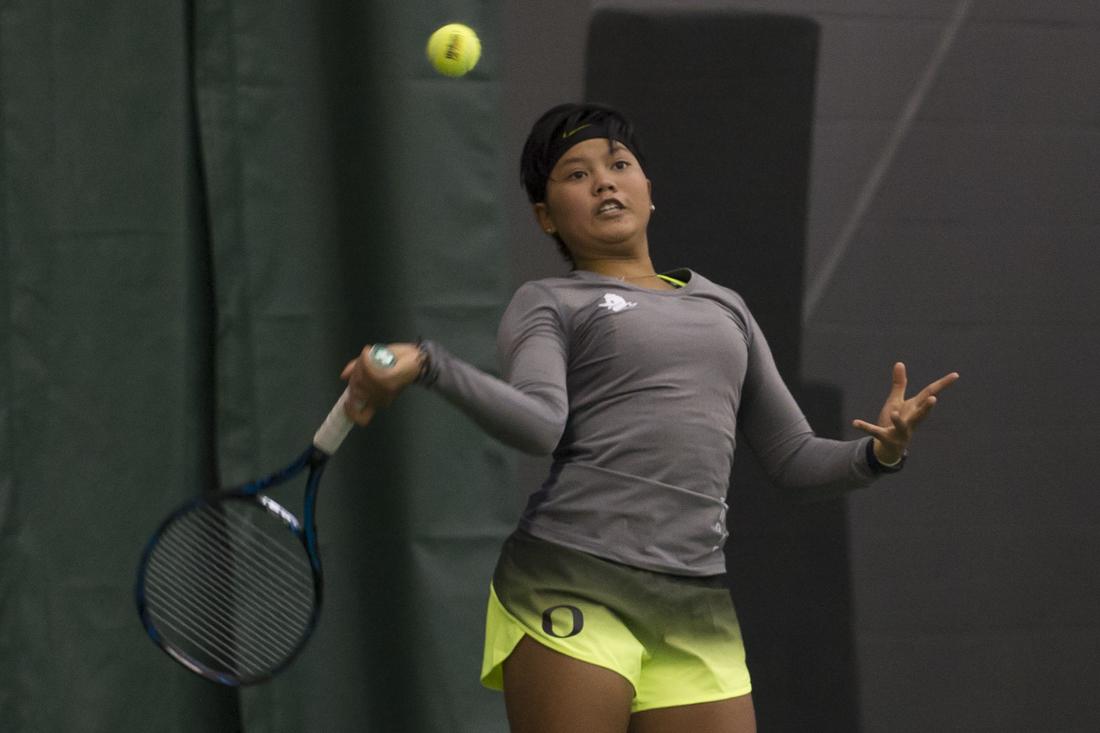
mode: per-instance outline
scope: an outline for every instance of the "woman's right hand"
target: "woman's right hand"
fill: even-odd
[[[417,344],[407,343],[387,344],[396,359],[390,367],[379,366],[371,356],[372,345],[365,346],[359,356],[348,363],[340,375],[348,383],[349,398],[344,407],[348,417],[361,426],[368,424],[377,409],[388,406],[404,388],[415,381],[420,374],[423,355]]]

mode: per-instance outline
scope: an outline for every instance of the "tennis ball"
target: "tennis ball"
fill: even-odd
[[[441,74],[451,77],[461,77],[475,67],[480,57],[481,49],[480,40],[473,29],[460,23],[451,23],[441,27],[430,36],[427,46],[427,56],[434,68]]]

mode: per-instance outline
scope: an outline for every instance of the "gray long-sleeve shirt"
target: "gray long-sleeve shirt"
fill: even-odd
[[[537,537],[636,567],[690,576],[723,573],[728,489],[738,427],[776,485],[794,489],[844,490],[867,485],[875,476],[866,459],[866,441],[837,441],[816,437],[778,373],[766,341],[740,295],[687,270],[673,274],[687,283],[675,291],[651,290],[587,271],[525,283],[515,294],[501,322],[497,339],[504,380],[487,374],[458,359],[434,342],[426,342],[430,367],[424,381],[473,418],[486,432],[527,453],[554,455],[549,477],[531,496],[519,524]]]

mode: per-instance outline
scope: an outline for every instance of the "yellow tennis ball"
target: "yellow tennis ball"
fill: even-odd
[[[433,66],[439,73],[451,77],[461,77],[475,67],[480,57],[481,49],[480,40],[473,29],[463,24],[451,23],[441,27],[430,36],[427,46],[427,56]]]

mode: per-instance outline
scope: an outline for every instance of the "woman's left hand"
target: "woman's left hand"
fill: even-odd
[[[876,458],[883,464],[890,465],[900,460],[911,440],[914,429],[928,414],[937,401],[939,393],[955,382],[960,377],[957,372],[950,373],[931,383],[914,396],[906,400],[905,393],[907,385],[906,367],[900,361],[893,366],[892,388],[878,418],[878,425],[857,419],[851,424],[875,438],[874,449]]]

